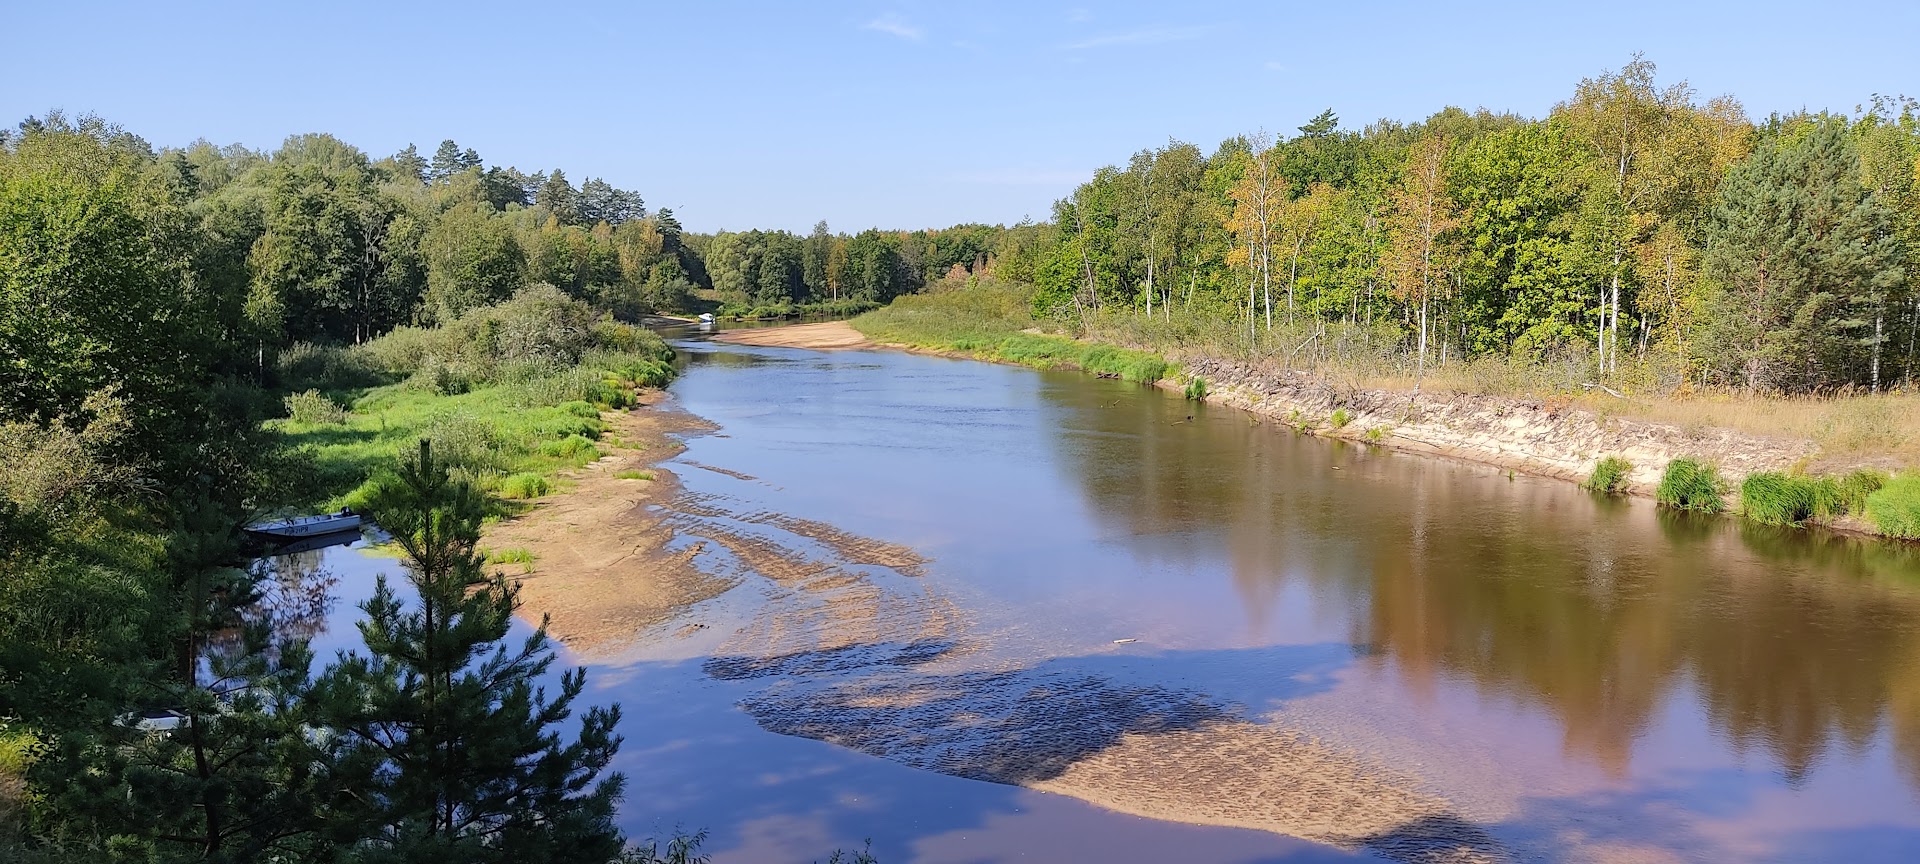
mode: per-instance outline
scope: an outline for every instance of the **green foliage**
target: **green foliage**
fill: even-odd
[[[1886,473],[1869,469],[1860,469],[1842,476],[1833,484],[1832,513],[1842,513],[1861,514],[1865,512],[1868,497],[1888,484],[1890,478]]]
[[[1603,458],[1596,463],[1589,477],[1583,484],[1584,488],[1604,494],[1623,494],[1629,490],[1631,483],[1632,464],[1623,458],[1615,456],[1609,456]]]
[[[1715,466],[1685,457],[1670,461],[1656,490],[1656,500],[1665,506],[1708,513],[1718,513],[1724,509],[1726,487]]]
[[[1864,508],[1865,515],[1883,535],[1908,539],[1920,539],[1920,474],[1907,473],[1892,477],[1879,489],[1867,495]]]
[[[654,473],[650,471],[627,469],[623,469],[614,474],[615,479],[630,480],[643,480],[650,481],[656,479]]]
[[[1205,379],[1195,376],[1188,381],[1184,389],[1185,399],[1192,401],[1203,401],[1209,392]]]
[[[1820,511],[1819,502],[1823,497],[1820,482],[1803,475],[1789,475],[1777,472],[1757,472],[1746,477],[1741,484],[1741,511],[1746,517],[1764,524],[1779,525],[1799,525]]]
[[[1755,389],[1806,390],[1865,380],[1885,327],[1883,320],[1876,331],[1875,315],[1884,316],[1890,294],[1905,284],[1899,241],[1892,229],[1894,214],[1859,177],[1859,156],[1843,118],[1821,118],[1803,135],[1774,135],[1762,140],[1751,158],[1736,165],[1726,178],[1709,229],[1704,261],[1710,279],[1703,359],[1727,381]]]
[[[851,325],[876,341],[933,350],[959,352],[982,359],[1049,369],[1079,369],[1098,375],[1151,384],[1171,374],[1173,367],[1164,358],[1147,352],[1087,342],[1033,331],[1034,323],[1026,312],[1028,291],[988,279],[971,288],[944,293],[903,297],[889,306],[854,319]]]
[[[296,422],[319,425],[343,423],[347,412],[334,401],[315,390],[310,390],[289,395],[284,400],[288,418]]]
[[[537,498],[546,495],[551,490],[547,480],[538,474],[523,472],[501,478],[498,483],[498,493],[502,498],[519,500]]]
[[[382,826],[358,844],[382,861],[603,862],[620,858],[625,842],[611,819],[625,779],[606,770],[620,744],[618,706],[588,709],[573,741],[563,741],[557,727],[568,720],[585,684],[584,669],[562,674],[557,693],[535,685],[554,661],[543,627],[517,646],[505,644],[519,591],[499,573],[489,573],[477,546],[488,503],[477,487],[456,478],[423,441],[417,458],[408,460],[368,497],[369,512],[399,546],[418,601],[404,604],[381,576],[373,598],[362,605],[367,653],[346,656],[316,679],[312,700],[314,722],[333,731],[334,773],[356,793],[334,799],[334,818],[347,825]]]
[[[1353,415],[1344,407],[1335,409],[1329,417],[1330,424],[1336,428],[1343,428],[1348,425],[1352,421]]]
[[[540,450],[545,455],[582,463],[589,462],[599,458],[600,452],[592,440],[583,435],[575,434],[560,440],[542,444]]]

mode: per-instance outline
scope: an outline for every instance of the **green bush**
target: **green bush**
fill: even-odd
[[[1337,409],[1330,415],[1329,422],[1336,428],[1342,428],[1351,423],[1353,416],[1346,408],[1342,407]]]
[[[547,480],[539,475],[531,472],[523,472],[504,477],[499,481],[498,494],[504,499],[531,499],[546,495],[550,490]]]
[[[1656,501],[1670,507],[1717,514],[1724,509],[1725,484],[1720,478],[1716,467],[1691,458],[1680,458],[1670,462],[1656,491]]]
[[[1837,512],[1860,514],[1865,512],[1867,500],[1871,494],[1880,490],[1890,481],[1886,473],[1868,469],[1862,469],[1848,473],[1834,483],[1834,493],[1840,508]]]
[[[599,410],[589,402],[578,400],[563,402],[557,406],[568,413],[578,417],[596,419],[600,417]]]
[[[289,418],[297,423],[316,424],[337,424],[345,421],[347,412],[344,408],[316,390],[308,390],[286,396],[283,401]]]
[[[1204,400],[1208,392],[1207,382],[1201,377],[1194,377],[1186,384],[1184,392],[1186,399],[1196,401]]]
[[[557,441],[551,441],[541,446],[540,451],[544,455],[582,462],[587,462],[599,458],[600,452],[593,442],[584,436],[575,434]]]
[[[1777,472],[1757,472],[1746,477],[1741,486],[1741,511],[1747,518],[1769,525],[1798,525],[1816,514],[1821,493],[1819,481],[1802,475],[1790,475]]]
[[[1866,496],[1864,509],[1868,518],[1880,532],[1889,536],[1910,539],[1920,539],[1920,474],[1902,474],[1886,480],[1883,486]]]
[[[296,343],[278,352],[275,367],[280,384],[290,390],[318,389],[325,391],[343,391],[375,386],[382,383],[382,375],[366,354],[354,349],[304,343]]]
[[[1607,494],[1624,494],[1630,489],[1631,481],[1632,463],[1622,457],[1608,456],[1596,463],[1589,477],[1583,486],[1592,491]]]

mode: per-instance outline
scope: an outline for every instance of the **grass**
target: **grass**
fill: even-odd
[[[1832,486],[1830,480],[1824,487],[1820,480],[1802,475],[1791,475],[1779,472],[1757,472],[1747,476],[1741,484],[1741,512],[1748,519],[1770,525],[1798,525],[1830,508],[1835,496],[1827,495],[1824,490]]]
[[[501,498],[530,500],[552,492],[552,476],[601,458],[598,442],[608,427],[600,412],[633,406],[638,388],[664,386],[674,375],[673,352],[655,333],[609,320],[595,320],[587,307],[545,288],[535,288],[495,306],[478,309],[445,326],[431,329],[403,327],[359,347],[295,346],[280,359],[278,373],[292,394],[285,399],[288,416],[269,424],[310,457],[311,473],[289,498],[330,508],[359,504],[370,480],[426,438],[456,473]]]
[[[1597,461],[1588,479],[1582,484],[1585,489],[1605,494],[1624,494],[1630,489],[1633,465],[1626,459],[1615,456],[1609,456]]]
[[[1907,539],[1920,539],[1920,474],[1908,473],[1889,478],[1884,486],[1866,496],[1864,504],[1865,514],[1881,533],[1889,536]]]
[[[1724,509],[1725,482],[1720,478],[1716,467],[1690,458],[1680,458],[1670,462],[1656,491],[1656,500],[1663,505],[1675,508],[1717,514]]]
[[[934,351],[962,353],[978,359],[1022,365],[1043,369],[1077,369],[1108,377],[1149,384],[1169,376],[1175,369],[1165,358],[1155,353],[1073,339],[1060,335],[1039,332],[1027,310],[1030,302],[1024,289],[987,279],[975,287],[942,293],[900,297],[888,306],[853,319],[850,325],[875,341]]]
[[[1203,401],[1208,393],[1208,385],[1204,378],[1194,377],[1187,382],[1184,389],[1185,399],[1192,401]]]
[[[650,471],[626,469],[618,471],[614,474],[615,479],[628,480],[640,480],[651,481],[656,479],[655,474]]]
[[[1335,409],[1329,417],[1329,421],[1332,426],[1336,428],[1343,428],[1351,423],[1353,416],[1345,407]]]
[[[551,488],[546,478],[534,472],[521,472],[503,477],[496,485],[495,491],[500,497],[511,500],[521,500],[537,498],[548,494]]]
[[[509,564],[518,565],[524,574],[532,572],[537,556],[530,550],[518,547],[489,551],[486,558],[487,564]]]

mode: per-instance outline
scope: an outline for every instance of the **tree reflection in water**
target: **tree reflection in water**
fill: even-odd
[[[1494,469],[1309,438],[1227,409],[1202,407],[1195,423],[1169,423],[1191,405],[1152,394],[1116,401],[1102,387],[1043,387],[1063,434],[1054,437],[1099,517],[1129,535],[1155,535],[1140,555],[1224,554],[1255,625],[1288,579],[1302,579],[1317,600],[1343,612],[1366,662],[1398,676],[1417,695],[1466,680],[1483,695],[1502,695],[1543,707],[1558,720],[1568,749],[1619,775],[1627,771],[1634,743],[1672,699],[1692,696],[1709,723],[1736,751],[1763,750],[1795,784],[1832,748],[1863,749],[1886,727],[1911,783],[1920,789],[1920,552],[1911,546],[1659,510],[1647,502],[1596,497],[1565,483],[1508,477]]]
[[[256,560],[252,566],[258,598],[242,609],[240,625],[210,634],[204,649],[210,655],[232,656],[245,649],[243,627],[262,627],[270,634],[269,646],[291,641],[310,642],[328,631],[328,617],[336,605],[333,589],[340,579],[323,565],[325,549],[316,549]]]

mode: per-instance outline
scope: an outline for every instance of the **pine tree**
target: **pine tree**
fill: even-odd
[[[457,144],[451,139],[445,139],[438,147],[431,161],[428,177],[433,182],[442,182],[465,169],[462,153]]]
[[[551,699],[537,682],[554,660],[543,625],[516,649],[503,644],[517,601],[517,586],[484,569],[484,556],[476,550],[488,501],[470,482],[453,478],[423,440],[419,455],[381,483],[368,508],[399,546],[419,601],[409,605],[382,578],[360,624],[369,654],[344,656],[316,684],[319,716],[341,735],[338,771],[357,780],[356,804],[344,806],[334,818],[361,826],[360,858],[369,861],[605,862],[620,856],[624,840],[611,819],[625,780],[604,770],[618,749],[619,706],[587,710],[577,740],[564,742],[554,727],[566,720],[585,683],[584,669],[562,674],[559,694]]]
[[[1707,299],[1701,354],[1729,381],[1749,388],[1799,391],[1862,382],[1873,343],[1873,314],[1905,277],[1889,211],[1859,179],[1858,157],[1842,120],[1822,119],[1800,136],[1785,131],[1764,142],[1728,175],[1710,225],[1703,264],[1713,288]]]

